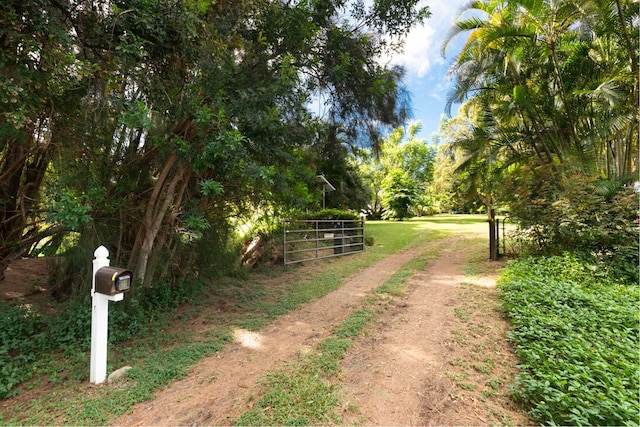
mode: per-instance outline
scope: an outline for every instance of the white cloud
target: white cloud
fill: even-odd
[[[445,58],[441,53],[443,40],[454,21],[458,16],[463,6],[469,4],[469,0],[423,0],[420,5],[427,5],[431,13],[431,17],[426,20],[424,25],[413,28],[405,40],[403,52],[379,60],[381,64],[394,64],[404,66],[407,72],[405,80],[412,99],[414,119],[422,121],[423,127],[417,138],[423,138],[430,141],[432,136],[438,131],[440,120],[445,110],[447,94],[451,87],[452,81],[447,75],[450,65],[464,43],[465,37],[456,38],[447,49]],[[458,105],[454,105],[452,109],[453,115],[457,114]]]
[[[440,67],[448,64],[451,59],[442,57],[441,52],[443,39],[458,14],[460,9],[469,0],[436,0],[422,3],[428,5],[432,17],[427,19],[424,25],[416,27],[412,30],[405,41],[403,53],[394,55],[390,62],[405,67],[410,75],[414,75],[420,78],[424,77],[435,67]],[[454,55],[450,53],[448,57]]]

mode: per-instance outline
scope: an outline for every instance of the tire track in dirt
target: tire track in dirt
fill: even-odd
[[[468,363],[470,348],[459,345],[453,333],[461,324],[454,311],[461,303],[462,283],[471,280],[464,275],[464,266],[478,248],[460,236],[457,241],[449,239],[451,245],[446,249],[422,271],[411,276],[406,284],[407,290],[401,301],[391,308],[377,315],[368,335],[358,340],[342,361],[342,384],[347,402],[343,419],[345,425],[372,425],[395,426],[424,425],[490,425],[485,412],[486,405],[477,405],[482,399],[480,392],[467,392],[456,388],[456,383],[446,376],[453,369],[451,363]],[[499,354],[511,354],[505,339],[507,324],[497,313],[489,313],[489,322],[502,338]],[[528,423],[527,416],[502,406],[498,410],[518,426]],[[496,298],[495,277],[483,277],[478,288]],[[516,360],[508,360],[507,365],[515,366]]]
[[[228,424],[247,409],[247,397],[258,391],[256,380],[265,374],[273,367],[307,348],[313,347],[328,336],[336,325],[345,320],[353,311],[360,309],[367,294],[384,283],[401,267],[420,253],[431,247],[435,248],[447,244],[447,238],[441,239],[391,255],[355,274],[340,288],[321,298],[306,304],[301,308],[280,317],[267,325],[257,332],[239,331],[235,342],[226,346],[221,352],[200,362],[187,377],[174,383],[158,393],[153,400],[135,405],[130,412],[112,421],[112,425],[215,425]]]
[[[469,251],[460,251],[459,243],[442,252],[438,258],[429,263],[425,270],[413,275],[406,284],[408,289],[401,304],[393,311],[377,318],[378,327],[370,338],[353,347],[343,362],[345,384],[351,403],[358,408],[345,419],[345,424],[360,423],[367,425],[423,425],[425,416],[421,408],[425,397],[421,392],[426,371],[433,381],[442,384],[440,392],[446,397],[449,385],[443,375],[446,370],[445,364],[452,350],[449,342],[453,316],[453,306],[457,303],[460,291],[459,284],[463,278],[462,270]],[[470,420],[460,419],[455,424],[468,425]]]

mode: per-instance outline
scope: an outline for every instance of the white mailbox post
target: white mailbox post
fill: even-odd
[[[103,246],[99,246],[94,253],[92,283],[92,288],[91,292],[92,300],[91,345],[90,374],[90,382],[96,384],[104,383],[106,379],[107,363],[108,316],[108,301],[122,301],[125,295],[121,292],[112,295],[96,292],[96,273],[102,268],[109,266],[109,251]]]

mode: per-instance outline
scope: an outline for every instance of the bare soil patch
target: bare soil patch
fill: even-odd
[[[215,425],[228,424],[249,408],[248,398],[259,389],[257,380],[270,369],[300,352],[313,347],[330,334],[334,326],[342,322],[354,311],[360,308],[367,294],[384,283],[398,269],[425,248],[414,248],[389,256],[353,276],[339,289],[279,318],[257,332],[236,331],[236,342],[227,346],[218,354],[199,363],[191,375],[160,392],[153,401],[136,405],[131,413],[112,421],[116,425]]]
[[[48,278],[48,262],[47,258],[22,258],[11,263],[5,272],[5,279],[0,282],[0,300],[6,301],[17,300],[23,301],[29,303],[47,296],[46,289]]]

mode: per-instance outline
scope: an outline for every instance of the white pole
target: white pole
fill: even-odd
[[[103,245],[96,249],[94,253],[91,296],[92,298],[91,348],[90,371],[90,382],[96,384],[104,383],[106,379],[107,363],[108,316],[108,301],[118,301],[123,299],[123,293],[110,296],[99,293],[95,291],[95,277],[98,270],[103,267],[109,266],[109,252]]]

